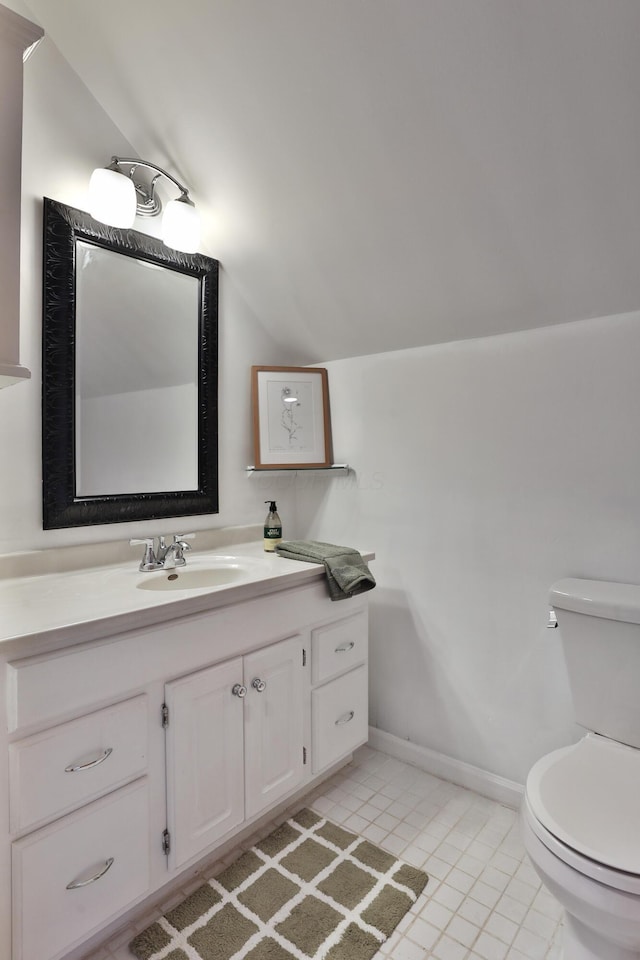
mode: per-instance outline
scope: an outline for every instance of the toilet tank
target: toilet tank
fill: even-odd
[[[550,602],[556,614],[570,681],[575,717],[578,724],[601,735],[635,747],[640,747],[640,585],[576,579],[563,579],[553,585],[550,592]]]

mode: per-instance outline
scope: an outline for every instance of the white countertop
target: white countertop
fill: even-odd
[[[261,542],[237,543],[218,549],[187,553],[187,566],[179,568],[143,573],[138,570],[139,558],[127,562],[62,572],[0,579],[0,644],[45,635],[74,642],[89,640],[248,600],[318,580],[324,576],[324,565],[293,560],[264,552]],[[208,569],[223,564],[238,578],[222,585],[182,589],[178,586],[181,573]],[[164,581],[175,572],[179,577],[169,589],[149,589],[152,580],[159,577]],[[373,558],[373,553],[362,553],[366,561]]]

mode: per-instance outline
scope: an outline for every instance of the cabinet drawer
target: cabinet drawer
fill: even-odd
[[[13,833],[67,812],[144,773],[147,761],[147,697],[142,695],[56,727],[10,745],[10,821]]]
[[[345,672],[362,663],[366,662],[368,649],[367,612],[363,610],[357,614],[333,623],[316,628],[311,631],[312,659],[312,683],[319,683]]]
[[[48,960],[59,956],[120,910],[145,893],[149,886],[149,802],[147,782],[144,778],[14,843],[12,849],[14,957],[18,960]]]
[[[363,665],[312,692],[312,769],[315,774],[350,752],[368,739],[368,708],[367,668]]]

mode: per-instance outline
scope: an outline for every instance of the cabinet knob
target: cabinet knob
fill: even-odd
[[[240,698],[246,697],[247,689],[244,685],[238,683],[233,686],[232,690],[232,694]]]
[[[252,680],[251,686],[259,693],[263,693],[266,688],[266,682],[257,677]]]

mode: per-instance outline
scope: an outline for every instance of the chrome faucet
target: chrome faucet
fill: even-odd
[[[195,533],[183,535],[179,534],[173,535],[173,543],[166,545],[164,537],[159,537],[158,549],[156,555],[157,561],[161,563],[164,568],[171,568],[179,566],[183,566],[187,563],[184,555],[184,551],[190,551],[191,547],[187,540],[195,537]]]
[[[195,537],[195,533],[185,535],[173,534],[173,543],[167,544],[165,536],[158,536],[157,548],[153,537],[130,540],[130,545],[145,545],[145,550],[139,568],[140,572],[148,572],[160,569],[170,569],[187,564],[184,552],[190,550],[191,546],[187,541]]]

